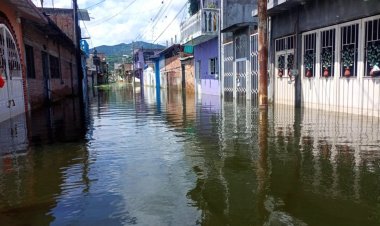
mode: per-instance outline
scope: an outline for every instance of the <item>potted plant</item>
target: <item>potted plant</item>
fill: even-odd
[[[355,54],[355,50],[352,48],[347,47],[343,49],[342,54],[342,63],[345,69],[344,74],[345,77],[350,77],[351,75],[351,67],[353,66],[354,62]]]
[[[305,76],[307,77],[311,77],[313,76],[312,71],[314,63],[314,56],[312,52],[306,52],[304,55],[304,66],[306,70]]]
[[[294,56],[293,54],[289,54],[287,58],[287,68],[289,77],[290,77],[292,76],[291,71],[293,69],[294,61]]]
[[[278,76],[281,77],[283,76],[284,69],[285,63],[285,57],[286,56],[282,55],[278,57]]]
[[[325,77],[329,77],[329,69],[331,68],[332,64],[332,50],[330,49],[323,49],[322,52],[321,58],[321,62],[323,69],[323,76]]]
[[[371,76],[375,76],[379,74],[380,72],[379,64],[380,60],[380,47],[375,44],[372,44],[367,47],[367,61],[370,67],[371,68],[370,73]]]

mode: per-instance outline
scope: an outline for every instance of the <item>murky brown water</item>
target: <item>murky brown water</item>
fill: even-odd
[[[307,110],[297,110],[284,106],[275,106],[264,112],[246,104],[220,101],[217,97],[185,97],[177,93],[162,93],[158,98],[153,89],[135,92],[128,86],[114,85],[105,90],[101,90],[91,97],[86,126],[82,126],[78,101],[69,100],[32,114],[27,120],[23,116],[0,124],[0,225],[198,225],[380,225],[380,119]]]

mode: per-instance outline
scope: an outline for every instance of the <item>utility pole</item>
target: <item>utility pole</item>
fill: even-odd
[[[75,40],[74,41],[75,45],[76,61],[77,70],[78,76],[78,91],[82,102],[84,97],[83,92],[83,77],[82,64],[80,46],[80,38],[81,34],[79,26],[78,9],[78,7],[77,0],[73,0],[73,4],[74,22],[74,36]]]
[[[268,77],[267,73],[268,63],[268,50],[267,27],[267,0],[258,0],[258,39],[259,43],[258,46],[259,50],[258,54],[259,58],[259,106],[263,108],[268,108]]]

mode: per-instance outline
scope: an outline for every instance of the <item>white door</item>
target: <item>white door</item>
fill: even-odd
[[[19,54],[18,49],[13,37],[6,26],[4,24],[0,24],[0,71],[2,76],[6,83],[4,87],[0,89],[0,122],[22,113],[25,111],[24,102],[23,87],[22,74]]]

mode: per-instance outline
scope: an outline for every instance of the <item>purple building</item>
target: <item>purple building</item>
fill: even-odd
[[[194,5],[190,5],[193,14],[191,17],[181,24],[181,43],[188,46],[193,46],[196,92],[199,94],[216,95],[220,95],[220,85],[219,62],[218,56],[219,54],[218,47],[219,39],[218,41],[219,27],[219,0],[200,0],[196,3],[189,3]]]
[[[143,85],[143,71],[144,69],[148,63],[153,63],[153,62],[150,58],[159,52],[162,51],[163,47],[162,49],[148,49],[140,48],[134,50],[133,59],[133,64],[134,76],[139,79],[140,79],[141,85],[142,87]]]

